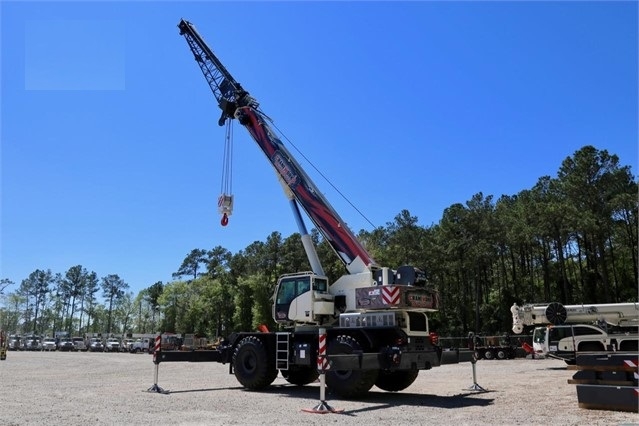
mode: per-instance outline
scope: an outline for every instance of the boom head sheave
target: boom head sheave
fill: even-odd
[[[182,19],[178,25],[180,31],[180,35],[184,36],[191,50],[215,97],[222,112],[222,114],[218,122],[221,127],[226,120],[234,118],[235,111],[238,107],[247,106],[258,109],[259,105],[257,101],[251,97],[233,77],[219,60],[208,46],[192,24],[188,21]]]

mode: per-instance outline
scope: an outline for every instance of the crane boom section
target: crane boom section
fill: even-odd
[[[313,182],[266,123],[264,115],[252,107],[242,107],[237,109],[236,116],[240,123],[244,125],[282,178],[306,213],[344,263],[349,266],[358,256],[367,265],[375,265],[374,261],[329,203],[317,188]]]
[[[222,111],[220,122],[221,126],[227,118],[231,119],[235,118],[246,128],[293,194],[296,200],[345,265],[363,265],[364,268],[349,267],[349,272],[354,273],[362,272],[378,265],[357,239],[353,233],[318,189],[310,178],[269,126],[265,115],[258,110],[258,103],[237,83],[197,32],[192,24],[182,19],[179,24],[180,34],[185,37]],[[353,263],[358,257],[361,261]]]
[[[548,324],[558,325],[567,324],[604,322],[614,326],[630,326],[639,324],[639,303],[627,303],[568,305],[553,302],[548,304],[528,304],[520,307],[515,304],[510,308],[513,316],[513,331],[518,334],[522,332],[525,326]]]
[[[194,56],[222,111],[222,115],[218,123],[221,126],[227,118],[233,118],[234,111],[237,106],[244,104],[254,103],[257,108],[257,104],[252,98],[248,97],[248,93],[235,80],[204,41],[191,23],[183,19],[177,24],[180,30],[180,34],[184,36]]]

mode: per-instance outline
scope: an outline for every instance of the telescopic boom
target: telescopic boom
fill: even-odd
[[[351,273],[358,273],[378,268],[376,263],[305,172],[267,123],[268,119],[259,109],[259,104],[231,75],[207,45],[191,23],[182,19],[179,24],[180,34],[184,36],[222,111],[218,124],[223,125],[227,119],[237,119],[249,132],[252,137],[262,150],[294,197],[295,201],[300,205]],[[361,261],[355,262],[358,257]]]

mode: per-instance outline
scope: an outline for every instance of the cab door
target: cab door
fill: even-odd
[[[298,321],[304,321],[310,314],[310,300],[311,278],[310,274],[301,276],[293,276],[281,278],[276,291],[273,316],[274,320],[279,323],[288,323]],[[299,296],[308,295],[308,303]]]

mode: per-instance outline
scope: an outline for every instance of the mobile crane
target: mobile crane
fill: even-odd
[[[278,278],[273,299],[273,318],[283,331],[275,332],[267,331],[234,333],[213,351],[162,351],[156,361],[215,361],[229,364],[229,370],[246,389],[259,390],[269,386],[280,373],[291,384],[304,385],[317,380],[318,334],[320,327],[326,329],[328,368],[325,382],[332,393],[343,398],[353,398],[365,394],[374,386],[387,391],[400,391],[411,385],[420,372],[443,364],[473,361],[473,352],[464,350],[442,351],[435,333],[430,332],[427,313],[437,311],[437,292],[429,288],[424,272],[414,266],[401,266],[395,269],[378,265],[315,185],[268,124],[270,120],[259,108],[258,102],[233,78],[189,21],[181,20],[178,26],[218,103],[221,113],[218,123],[221,127],[229,120],[236,120],[244,126],[273,166],[291,206],[312,271],[286,274]],[[326,277],[301,215],[300,206],[345,266],[347,273],[331,284]]]
[[[624,303],[580,305],[565,305],[555,302],[547,304],[530,304],[519,307],[516,303],[510,308],[513,316],[513,331],[518,334],[522,333],[526,327],[536,326],[533,331],[533,349],[535,354],[561,359],[572,365],[576,359],[577,352],[594,352],[639,351],[639,303]]]

